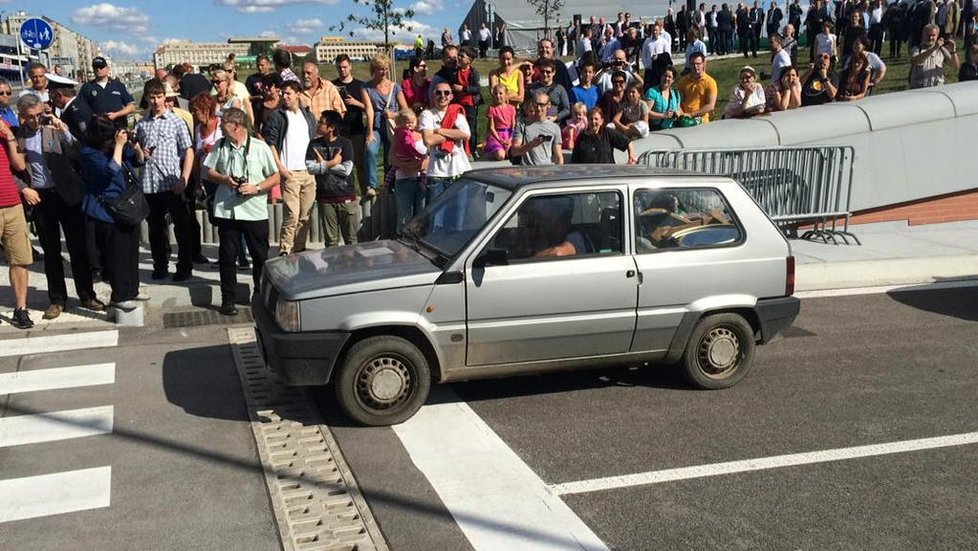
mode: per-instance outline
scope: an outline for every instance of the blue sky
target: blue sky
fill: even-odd
[[[36,15],[45,15],[95,40],[116,59],[149,59],[157,46],[167,40],[184,39],[196,41],[223,41],[230,36],[273,34],[288,43],[313,45],[322,35],[347,35],[352,29],[358,38],[377,39],[377,33],[348,27],[343,31],[330,31],[329,27],[337,25],[350,13],[366,12],[365,8],[349,0],[157,0],[98,2],[91,0],[32,0],[25,2],[0,0],[0,8],[7,12],[23,10]],[[412,21],[414,32],[410,37],[420,33],[437,40],[443,27],[457,28],[471,4],[471,0],[394,0],[395,7],[413,8],[416,13]]]

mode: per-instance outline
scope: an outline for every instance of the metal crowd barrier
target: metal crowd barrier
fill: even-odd
[[[848,231],[854,159],[854,149],[850,146],[821,146],[811,147],[697,150],[693,149],[648,151],[639,158],[639,163],[652,167],[672,168],[732,177],[739,182],[787,236],[797,238],[799,229],[804,230],[800,237],[838,244],[837,237],[848,245],[850,237],[856,244],[861,244],[856,236]]]
[[[358,240],[365,241],[394,236],[396,221],[396,203],[392,194],[382,193],[371,200],[360,201],[361,216]],[[194,212],[201,230],[202,244],[219,244],[218,227],[211,223],[206,211],[199,209]],[[282,227],[283,215],[283,203],[267,204],[270,243],[276,244]],[[320,221],[318,203],[314,203],[310,218],[309,243],[323,243],[325,239],[325,231]],[[141,226],[141,243],[148,244],[148,224],[144,221]],[[171,243],[176,243],[172,225],[169,227]]]

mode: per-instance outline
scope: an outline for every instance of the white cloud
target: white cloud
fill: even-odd
[[[420,0],[410,5],[410,9],[414,11],[416,15],[431,15],[443,11],[444,7],[442,0]]]
[[[440,29],[428,25],[415,20],[405,20],[404,24],[411,29],[409,31],[407,28],[394,31],[391,37],[391,41],[408,44],[413,44],[417,35],[428,36],[434,36],[440,34]],[[383,42],[384,38],[384,34],[382,30],[378,30],[362,28],[353,29],[353,35],[356,39],[377,42]]]
[[[290,27],[291,32],[298,34],[311,34],[322,28],[323,24],[321,20],[317,18],[310,19],[298,20],[293,23]]]
[[[259,33],[258,36],[264,38],[276,38],[279,34],[273,31],[266,30]]]
[[[340,0],[214,0],[217,5],[234,8],[241,13],[266,13],[282,7],[308,4],[329,5],[339,4]]]
[[[145,33],[148,29],[150,18],[141,12],[137,8],[116,6],[108,3],[102,3],[75,10],[72,15],[72,22],[79,24],[107,28],[129,34],[136,34]]]
[[[106,51],[124,56],[133,57],[142,53],[142,49],[135,45],[122,41],[109,40],[101,43],[101,47]]]

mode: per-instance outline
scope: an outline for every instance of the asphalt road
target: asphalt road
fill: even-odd
[[[40,500],[37,517],[0,523],[0,547],[6,550],[119,549],[278,549],[279,541],[238,379],[223,326],[188,330],[127,330],[120,333],[117,347],[0,357],[0,374],[41,372],[45,370],[94,365],[111,365],[112,380],[89,385],[0,395],[0,423],[28,416],[95,407],[111,409],[111,429],[106,433],[51,441],[6,445],[18,431],[4,433],[0,424],[0,486],[9,492],[9,481],[33,477],[28,499]],[[104,488],[96,486],[76,497],[82,509],[62,514],[50,514],[63,506],[72,485],[86,483],[83,477],[53,484],[50,476],[97,468],[110,475]],[[0,495],[0,517],[18,513],[6,500],[9,496]],[[70,424],[19,432],[39,437]],[[106,503],[94,507],[88,502],[103,490]],[[71,332],[56,334],[44,333],[55,339]],[[14,341],[1,341],[0,347],[11,346]]]
[[[457,384],[451,389],[548,485],[722,463],[974,433],[978,430],[975,402],[978,397],[978,287],[803,300],[802,313],[788,337],[758,349],[753,370],[735,389],[712,392],[690,390],[674,370],[626,368]],[[910,451],[900,451],[832,461],[817,459],[805,464],[562,495],[564,501],[610,549],[978,549],[978,443]],[[391,430],[348,427],[323,397],[323,410],[393,550],[462,549],[471,547],[447,508]],[[456,484],[480,483],[480,473],[471,473]],[[452,442],[445,441],[445,454],[453,453]]]

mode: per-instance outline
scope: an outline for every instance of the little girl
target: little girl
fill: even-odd
[[[484,147],[485,157],[489,160],[503,160],[507,158],[508,151],[511,146],[516,115],[516,108],[506,101],[507,94],[506,87],[501,84],[497,84],[492,91],[493,104],[487,109],[488,125],[488,135]]]
[[[624,133],[631,139],[644,138],[649,134],[649,105],[641,97],[641,86],[633,84],[626,89],[625,100],[620,111],[615,116],[612,121],[615,128]]]
[[[587,106],[582,102],[577,102],[572,107],[572,116],[566,121],[565,126],[562,132],[562,145],[564,149],[573,149],[577,138],[587,127],[588,123],[587,118]]]
[[[397,207],[397,229],[401,228],[423,210],[426,191],[426,172],[422,170],[413,170],[405,168],[396,168],[392,167],[384,181],[388,188],[393,188]],[[418,121],[417,116],[412,109],[400,110],[395,117],[396,128],[394,132],[392,154],[399,167],[402,162],[411,162],[422,161],[429,155],[421,134],[417,129]]]

